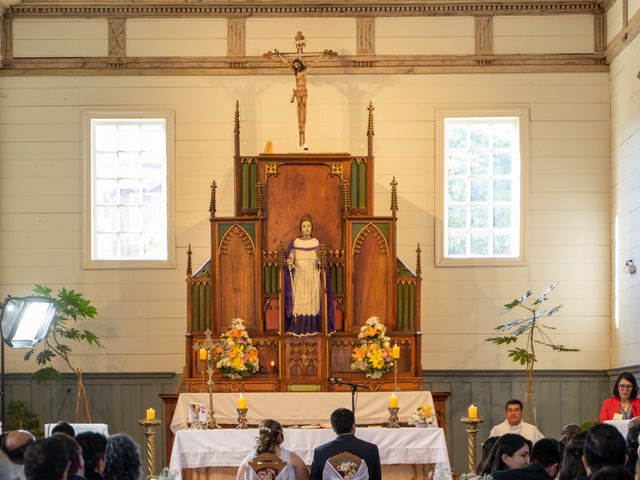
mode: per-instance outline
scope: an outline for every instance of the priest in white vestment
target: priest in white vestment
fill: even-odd
[[[508,433],[512,433],[521,435],[535,444],[540,439],[544,438],[544,435],[533,425],[522,421],[522,414],[523,406],[521,400],[513,399],[506,402],[506,409],[505,420],[501,423],[493,427],[490,432],[490,436],[501,436]]]

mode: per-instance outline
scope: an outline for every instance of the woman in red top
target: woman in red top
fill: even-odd
[[[616,413],[622,415],[622,419],[630,419],[640,415],[640,399],[637,398],[638,392],[638,385],[634,375],[629,372],[622,372],[616,379],[613,389],[613,397],[606,399],[603,403],[600,414],[600,422],[602,423],[607,420],[612,420]]]

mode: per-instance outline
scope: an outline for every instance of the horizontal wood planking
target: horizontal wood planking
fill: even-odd
[[[612,92],[611,109],[612,136],[611,145],[613,217],[618,219],[618,249],[612,256],[614,264],[613,272],[618,290],[612,301],[618,308],[618,317],[612,329],[611,365],[620,366],[629,364],[637,355],[640,339],[637,321],[640,310],[640,280],[637,274],[631,275],[623,270],[627,259],[635,259],[636,265],[640,263],[640,175],[640,168],[637,159],[640,154],[640,83],[636,77],[640,68],[639,54],[640,50],[640,37],[635,37],[612,62],[611,87]]]

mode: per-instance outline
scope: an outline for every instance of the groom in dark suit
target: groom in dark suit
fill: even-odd
[[[310,480],[322,480],[323,476],[323,470],[327,461],[332,457],[340,453],[347,452],[351,453],[361,458],[367,465],[370,480],[381,480],[381,469],[379,453],[376,445],[357,438],[354,435],[356,427],[354,415],[351,410],[343,408],[339,408],[331,414],[331,422],[333,430],[338,436],[332,441],[315,448],[312,464]]]

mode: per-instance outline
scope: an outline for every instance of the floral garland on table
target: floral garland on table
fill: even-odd
[[[226,376],[240,378],[249,376],[254,373],[258,372],[259,368],[258,352],[247,332],[242,319],[237,318],[232,320],[231,324],[226,332],[221,334],[219,346],[214,349],[214,359],[216,367]]]
[[[392,350],[390,346],[390,338],[386,336],[386,327],[380,322],[379,318],[374,316],[369,318],[361,328],[352,351],[352,360],[351,367],[352,369],[365,372],[367,377],[378,378],[390,370],[393,366]]]
[[[408,423],[419,424],[430,424],[434,422],[435,418],[433,411],[433,406],[429,404],[425,403],[418,406],[414,414],[411,415],[408,419]]]

